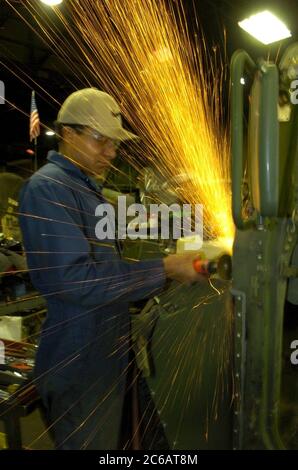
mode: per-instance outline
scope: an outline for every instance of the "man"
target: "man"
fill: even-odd
[[[20,220],[24,243],[33,284],[46,297],[48,309],[36,358],[35,376],[37,385],[45,407],[57,449],[116,449],[119,445],[119,435],[128,366],[128,358],[130,335],[128,303],[152,296],[162,290],[166,277],[190,282],[201,280],[192,265],[193,256],[170,256],[164,260],[153,260],[131,263],[122,260],[117,240],[106,240],[102,244],[95,238],[95,208],[105,202],[100,189],[92,179],[92,175],[102,175],[115,157],[118,143],[136,137],[122,127],[119,106],[110,95],[93,88],[78,91],[69,96],[62,106],[58,115],[58,125],[60,137],[59,154],[53,151],[48,154],[48,163],[32,176],[22,191],[20,209]]]

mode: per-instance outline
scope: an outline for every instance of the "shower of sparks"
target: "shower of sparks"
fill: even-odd
[[[163,3],[150,0],[115,0],[111,2],[75,1],[74,18],[84,42],[83,50],[89,65],[99,80],[103,78],[107,89],[121,102],[125,116],[147,144],[150,161],[164,176],[181,200],[192,204],[203,203],[206,232],[211,237],[222,238],[230,242],[233,238],[233,226],[231,212],[229,169],[229,150],[228,139],[222,128],[220,102],[223,69],[221,64],[214,64],[203,55],[203,47],[192,45],[181,5],[175,20],[173,9],[168,10]],[[206,65],[211,68],[210,74],[204,73]]]
[[[76,1],[67,2],[65,15],[59,9],[55,9],[56,13],[71,39],[71,43],[61,43],[59,32],[50,17],[44,18],[38,15],[34,2],[29,1],[28,6],[46,37],[65,62],[78,72],[84,82],[88,82],[87,76],[93,76],[93,81],[103,84],[103,88],[112,94],[121,105],[122,112],[146,145],[146,154],[142,156],[142,167],[144,160],[161,174],[167,183],[167,189],[172,191],[181,201],[193,204],[203,203],[205,233],[208,238],[221,238],[227,249],[231,250],[234,232],[231,210],[229,139],[223,125],[221,102],[223,81],[225,77],[225,69],[215,49],[208,52],[197,22],[199,36],[191,38],[183,8],[183,2],[171,2],[166,6],[164,2],[150,0]]]

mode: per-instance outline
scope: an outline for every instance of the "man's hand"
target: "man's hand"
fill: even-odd
[[[208,276],[205,276],[196,272],[193,265],[193,261],[198,258],[194,253],[190,253],[192,254],[170,255],[163,259],[166,276],[171,279],[176,280],[180,282],[206,282]]]

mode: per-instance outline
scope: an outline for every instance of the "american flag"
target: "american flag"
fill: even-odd
[[[40,134],[40,123],[38,111],[36,104],[35,96],[35,92],[33,90],[32,93],[31,102],[30,123],[30,142],[34,139],[36,139]]]

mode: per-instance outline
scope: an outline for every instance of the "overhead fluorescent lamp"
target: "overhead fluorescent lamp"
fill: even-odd
[[[54,6],[62,3],[63,0],[41,0],[41,2],[45,4],[50,6]]]
[[[253,15],[246,19],[242,21],[238,22],[238,25],[247,32],[264,44],[268,45],[277,41],[291,37],[291,33],[288,29],[285,24],[269,11],[263,11],[263,12]]]

